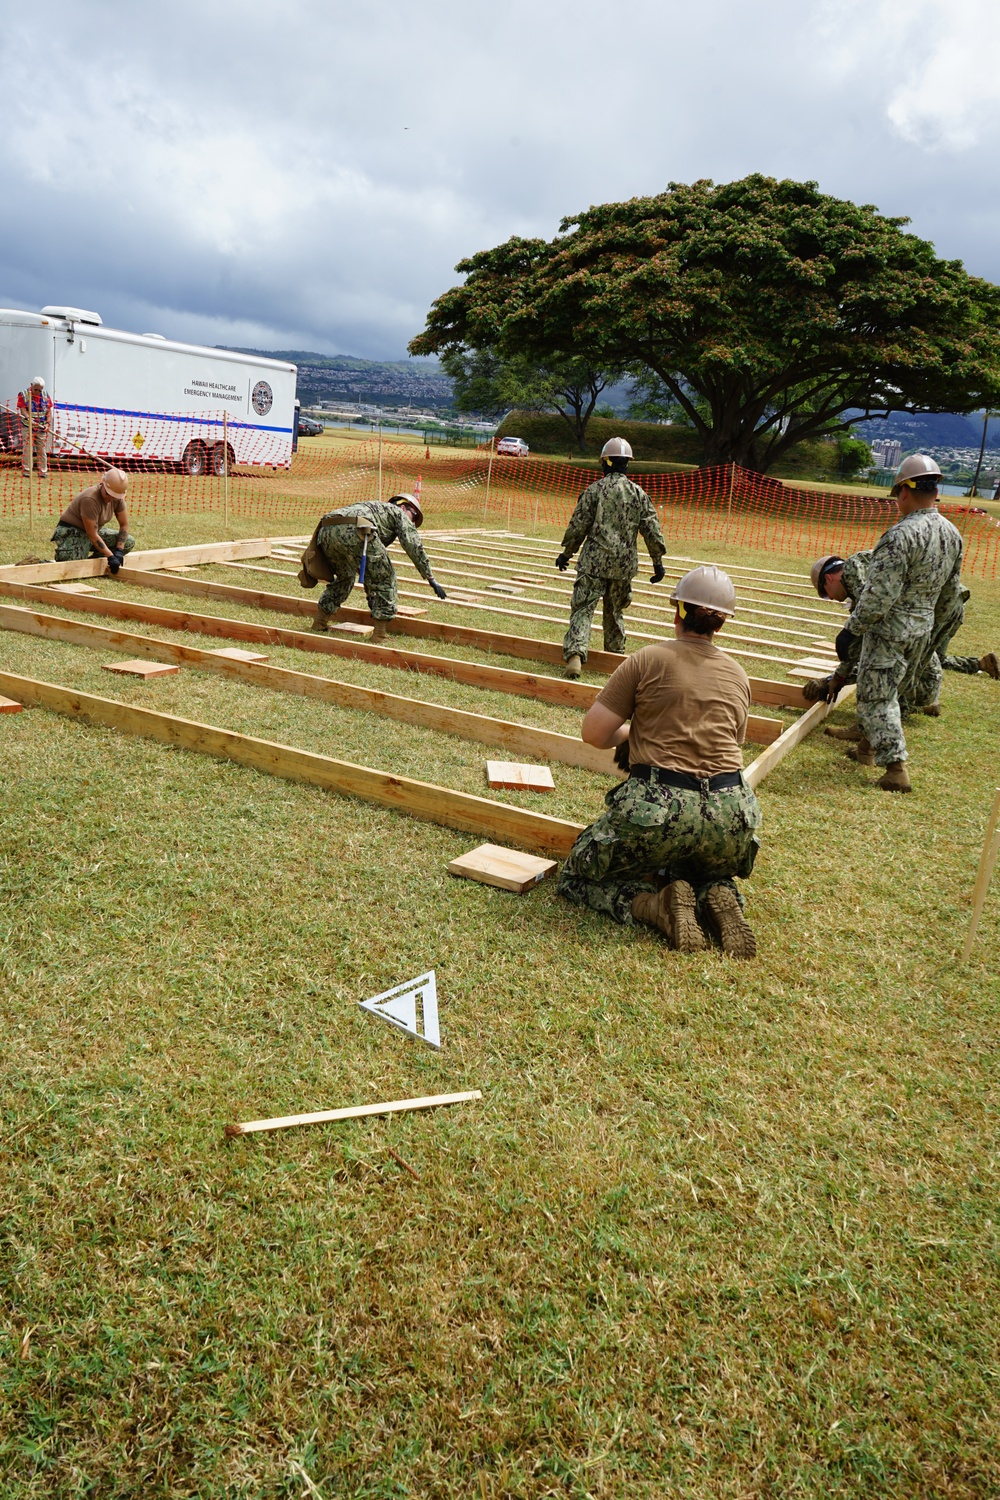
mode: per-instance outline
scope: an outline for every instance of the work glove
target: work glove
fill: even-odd
[[[555,562],[556,567],[561,571],[566,571],[569,565],[570,559],[565,553],[560,553]]]
[[[838,673],[833,673],[827,680],[826,702],[831,704],[836,702],[839,694],[846,684],[846,677]]]
[[[627,736],[615,749],[613,759],[616,766],[625,774],[629,774],[630,770],[630,744],[629,739]]]
[[[116,575],[122,566],[124,561],[124,555],[122,551],[115,549],[107,560],[109,570],[112,575]]]
[[[445,590],[433,577],[429,577],[428,583],[438,598],[444,600],[447,596]]]
[[[653,584],[658,584],[665,576],[665,570],[661,563],[656,563],[649,581]]]
[[[835,648],[838,658],[842,661],[848,661],[856,638],[850,628],[845,626],[837,635],[835,639]]]

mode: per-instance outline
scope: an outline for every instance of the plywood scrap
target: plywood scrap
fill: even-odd
[[[13,699],[5,697],[0,697],[0,713],[14,713],[21,712],[23,708],[23,704]]]
[[[555,860],[527,854],[490,843],[484,843],[468,853],[451,861],[447,867],[449,873],[502,889],[522,894],[553,873],[557,867]]]
[[[267,655],[234,647],[210,649],[206,654],[231,660],[252,663],[266,663],[269,659]]]
[[[169,675],[176,675],[179,671],[179,666],[162,663],[140,660],[136,659],[118,663],[104,664],[103,669],[117,674],[134,676],[142,679],[146,679]]]
[[[227,1125],[224,1130],[227,1137],[236,1137],[258,1132],[279,1130],[302,1125],[326,1123],[342,1120],[413,1111],[474,1101],[483,1098],[480,1090],[462,1092],[349,1107]]]
[[[49,585],[50,588],[63,593],[80,595],[95,594],[99,592],[95,587],[83,582],[59,582]]]
[[[371,637],[374,629],[373,625],[369,625],[348,621],[334,620],[329,622],[327,628],[328,632],[335,632],[340,634],[356,636],[361,639],[367,639]]]
[[[550,767],[518,763],[487,760],[487,776],[488,784],[491,789],[501,789],[543,792],[554,790],[554,781]]]

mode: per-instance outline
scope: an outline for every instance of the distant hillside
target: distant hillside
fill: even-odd
[[[436,410],[447,410],[452,404],[451,382],[434,358],[414,358],[400,361],[380,362],[348,356],[327,356],[314,351],[240,349],[233,351],[294,362],[299,368],[297,394],[304,406],[326,401],[381,405],[407,405]]]
[[[888,418],[860,422],[855,430],[867,443],[882,438],[899,440],[905,452],[916,449],[961,448],[978,447],[982,436],[982,415],[967,416],[943,413],[921,414],[893,413]],[[990,420],[989,441],[994,444],[1000,441],[1000,420]]]

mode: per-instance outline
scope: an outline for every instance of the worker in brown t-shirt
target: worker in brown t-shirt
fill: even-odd
[[[626,925],[642,921],[660,929],[677,950],[691,952],[706,948],[706,934],[733,956],[754,957],[756,946],[734,878],[751,874],[759,840],[760,808],[742,773],[742,750],[750,704],[750,683],[742,667],[713,644],[713,636],[735,612],[735,590],[729,577],[714,566],[700,566],[683,577],[673,592],[675,640],[634,652],[613,674],[583,720],[582,738],[598,748],[628,747],[630,778],[606,795],[607,811],[578,837],[562,869],[557,890],[570,901],[607,914]]]
[[[124,556],[134,548],[135,542],[128,532],[128,514],[125,500],[129,479],[121,469],[110,468],[99,483],[80,492],[61,515],[51,540],[56,543],[55,560],[60,562],[102,557],[107,558],[111,574],[116,574],[121,566]],[[117,526],[110,525],[113,515],[117,520]]]

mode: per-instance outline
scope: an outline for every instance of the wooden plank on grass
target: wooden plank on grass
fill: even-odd
[[[144,680],[169,675],[176,675],[179,671],[179,666],[135,659],[117,663],[103,664],[103,670],[122,675],[134,676]]]
[[[486,769],[488,785],[493,790],[501,789],[546,792],[554,790],[554,782],[551,771],[548,767],[519,763],[488,760]]]
[[[531,851],[561,857],[568,853],[584,826],[515,806],[358,765],[174,716],[0,671],[0,691],[28,705],[50,709],[76,719],[239,764],[287,780],[298,781],[371,802],[424,821],[503,840]]]
[[[484,843],[468,853],[451,861],[447,867],[449,873],[522,895],[556,870],[556,861],[524,853],[489,843]]]
[[[745,769],[744,776],[751,788],[756,788],[777,764],[821,723],[834,707],[847,701],[856,692],[853,684],[844,688],[839,695],[835,705],[821,701],[816,703],[806,712]]]
[[[298,1126],[420,1110],[482,1099],[481,1091],[473,1090],[445,1095],[431,1096],[374,1104],[370,1104],[227,1125],[224,1130],[227,1137],[237,1137],[252,1133],[278,1130]]]
[[[126,649],[155,660],[191,666],[270,690],[310,697],[339,707],[380,716],[505,750],[509,754],[528,755],[608,775],[617,775],[611,750],[598,750],[577,737],[544,730],[297,671],[269,666],[250,660],[256,653],[205,650],[81,622],[59,619],[15,606],[0,605],[0,628],[100,650]]]
[[[178,564],[198,565],[244,557],[270,556],[271,544],[266,538],[233,542],[220,542],[134,552],[127,555],[119,579],[126,582],[128,574]],[[55,581],[107,575],[107,559],[100,557],[80,561],[0,566],[0,579],[28,584],[49,583]]]
[[[22,711],[23,705],[19,702],[13,699],[5,697],[0,697],[0,713],[17,713]]]

